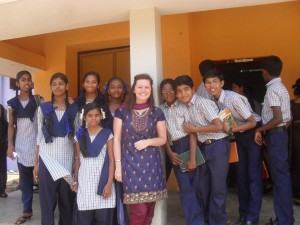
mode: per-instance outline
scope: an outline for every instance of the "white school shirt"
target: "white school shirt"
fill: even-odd
[[[167,103],[163,103],[160,107],[164,114],[166,119],[166,123],[168,134],[169,137],[171,141],[175,141],[188,135],[189,134],[185,132],[183,127],[184,123],[189,123],[189,117],[187,109],[188,108],[177,100],[170,106],[169,107]]]
[[[15,144],[15,152],[18,154],[17,157],[18,162],[24,166],[28,167],[32,167],[34,166],[34,162],[36,150],[36,143],[38,130],[37,117],[37,110],[36,110],[32,121],[28,118],[17,118],[17,126]],[[23,105],[24,109],[29,102],[29,100],[20,100],[22,107]],[[10,106],[7,108],[12,109]],[[9,120],[11,119],[13,118],[9,118]]]
[[[112,184],[112,189],[111,196],[105,199],[101,196],[97,194],[98,187],[102,169],[104,164],[104,160],[107,153],[108,155],[107,148],[107,144],[105,144],[102,149],[100,153],[97,157],[84,157],[80,152],[80,166],[78,174],[78,182],[77,201],[78,209],[81,211],[86,210],[90,210],[110,208],[116,208],[116,194],[114,182]],[[92,143],[97,135],[94,135],[90,137]],[[107,141],[114,137],[111,133]],[[78,139],[75,137],[75,142]]]
[[[280,106],[281,111],[283,120],[281,124],[277,125],[278,127],[281,126],[285,126],[287,123],[291,118],[290,103],[290,99],[289,94],[287,90],[281,81],[281,78],[274,78],[266,84],[267,90],[266,94],[264,98],[262,113],[262,120],[263,124],[265,124],[269,122],[273,117],[273,112],[271,107],[274,106]]]
[[[42,129],[44,116],[40,107],[38,109],[38,132],[37,145],[39,145],[39,156],[40,156],[53,179],[55,181],[61,178],[65,178],[66,182],[72,183],[71,177],[73,161],[74,157],[74,142],[73,138],[69,138],[67,134],[65,137],[53,137],[53,143],[45,143],[44,134],[43,136]],[[56,108],[55,112],[59,122],[64,114],[66,110],[57,110]],[[74,122],[77,120],[76,117]]]
[[[261,121],[261,117],[255,113],[253,111],[246,97],[239,94],[235,92],[227,90],[222,90],[219,98],[217,102],[218,103],[219,102],[223,104],[228,108],[230,109],[233,117],[238,125],[244,124],[246,120],[252,115],[257,122]]]
[[[187,105],[188,110],[190,119],[192,125],[196,127],[201,127],[210,125],[213,120],[217,118],[218,118],[218,114],[219,110],[217,106],[212,100],[206,99],[202,97],[197,94],[193,94],[193,96],[191,100]],[[228,136],[225,132],[221,131],[218,132],[204,133],[197,132],[197,138],[199,142],[203,142],[209,139],[213,139],[216,140],[224,138]]]

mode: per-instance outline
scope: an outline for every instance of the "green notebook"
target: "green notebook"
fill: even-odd
[[[187,151],[183,153],[179,154],[178,153],[178,158],[183,162],[179,165],[182,172],[184,172],[188,171],[187,168],[187,161],[189,160],[190,156],[190,150]],[[200,147],[197,147],[196,152],[196,165],[198,166],[204,164],[205,162],[204,158],[199,148]]]

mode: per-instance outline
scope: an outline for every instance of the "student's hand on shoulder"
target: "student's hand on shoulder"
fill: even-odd
[[[183,127],[185,131],[185,132],[190,133],[196,133],[195,128],[193,125],[189,124],[184,124]]]
[[[194,160],[188,160],[187,163],[187,167],[188,171],[192,171],[196,169],[197,168],[196,161]]]
[[[256,131],[255,134],[254,140],[257,144],[261,146],[263,144],[263,140],[262,133],[258,131]]]
[[[111,196],[112,186],[111,184],[106,184],[103,190],[102,196],[104,197],[102,198],[106,198],[105,199],[110,197]]]
[[[182,161],[178,158],[178,154],[174,152],[172,152],[170,156],[170,161],[171,159],[172,164],[176,166],[182,163]]]

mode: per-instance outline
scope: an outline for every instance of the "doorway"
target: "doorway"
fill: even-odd
[[[130,46],[123,46],[121,47],[111,48],[87,51],[78,52],[78,95],[80,90],[84,74],[90,71],[94,71],[100,74],[101,92],[102,88],[109,79],[116,76],[122,78],[126,83],[130,83]]]
[[[262,77],[261,63],[266,57],[258,57],[260,58],[240,59],[231,59],[225,60],[215,61],[217,69],[221,71],[224,75],[224,82],[225,80],[224,89],[227,90],[231,90],[233,82],[242,80],[245,86],[251,94],[252,98],[261,103],[262,103],[266,92],[265,82]]]

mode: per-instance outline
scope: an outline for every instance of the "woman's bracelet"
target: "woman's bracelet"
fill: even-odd
[[[147,139],[148,141],[148,146],[152,145],[151,144],[151,139]]]
[[[115,162],[121,162],[121,160],[115,160]]]

